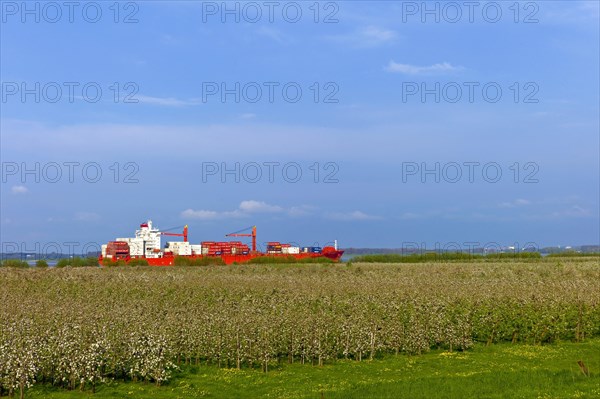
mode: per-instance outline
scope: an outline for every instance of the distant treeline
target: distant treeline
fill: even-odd
[[[72,258],[65,258],[61,259],[56,263],[55,267],[61,268],[69,266],[70,267],[97,267],[99,264],[97,258],[91,257],[83,258],[77,257]],[[27,262],[22,260],[14,259],[8,259],[0,262],[0,267],[26,268],[32,266]],[[33,266],[37,267],[44,268],[49,266],[46,260],[41,259],[37,260]]]
[[[61,259],[70,259],[74,257],[87,258],[97,258],[100,256],[100,252],[92,252],[72,254],[58,253],[53,252],[51,253],[43,253],[21,252],[0,252],[0,260],[6,260],[13,259],[34,261],[36,260],[57,261]]]
[[[407,256],[410,255],[435,254],[452,254],[461,253],[467,255],[505,254],[512,254],[517,253],[514,249],[503,252],[491,252],[483,248],[472,248],[461,250],[454,248],[445,250],[443,249],[428,249],[406,248],[345,248],[343,252],[347,255],[380,255],[395,254]],[[538,252],[543,253],[533,248],[529,248],[518,252]]]
[[[589,257],[600,256],[600,252],[587,252],[583,253],[583,252],[568,251],[564,251],[564,252],[548,254],[547,257]]]
[[[464,253],[438,253],[432,252],[430,253],[405,255],[395,254],[376,254],[357,256],[351,259],[352,262],[383,263],[415,263],[437,261],[457,261],[495,259],[539,259],[542,257],[540,253],[534,252],[508,253],[501,253],[484,255]]]
[[[351,259],[351,262],[382,263],[414,263],[436,261],[464,261],[473,260],[478,261],[490,259],[490,260],[513,259],[530,260],[543,259],[542,255],[538,252],[502,253],[489,254],[485,255],[480,254],[458,253],[445,253],[430,252],[430,253],[405,255],[395,254],[375,254],[356,256]],[[572,251],[546,255],[546,257],[553,258],[584,257],[600,257],[600,253],[581,253]]]
[[[408,255],[428,253],[455,253],[456,249],[452,248],[447,250],[441,249],[429,249],[410,247],[405,248],[344,248],[345,255],[360,255],[383,254],[393,254]],[[526,248],[523,252],[538,252],[542,254],[566,254],[581,253],[594,255],[600,253],[600,246],[590,245],[585,245],[568,249],[557,247],[531,248]],[[461,252],[468,254],[475,254],[484,255],[490,250],[482,247],[480,248],[468,248]],[[514,250],[506,249],[505,252],[493,252],[496,253],[514,253]]]

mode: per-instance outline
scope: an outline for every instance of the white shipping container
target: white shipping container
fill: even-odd
[[[196,255],[201,255],[202,253],[202,246],[200,245],[191,245],[191,249],[193,254]]]
[[[192,255],[192,249],[189,243],[190,242],[168,242],[167,244],[167,248],[171,250],[176,255],[181,255],[188,256]]]
[[[142,239],[134,238],[129,240],[130,254],[132,256],[140,256],[144,255],[144,243]]]
[[[184,247],[186,246],[180,246],[182,247],[177,247],[177,249],[173,252],[176,254],[182,256],[188,256],[192,255],[192,251],[190,246]]]
[[[106,257],[107,244],[105,244],[101,246],[102,257]]]
[[[300,252],[300,248],[298,247],[291,247],[287,248],[287,253],[292,254],[299,254]]]

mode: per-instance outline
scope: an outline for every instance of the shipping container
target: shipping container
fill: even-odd
[[[203,249],[201,245],[191,245],[191,249],[193,254],[196,255],[201,255]]]

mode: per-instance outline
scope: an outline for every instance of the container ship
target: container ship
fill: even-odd
[[[326,258],[338,262],[345,251],[338,250],[336,240],[334,246],[316,247],[301,247],[279,242],[268,242],[266,246],[266,252],[257,251],[256,241],[256,225],[227,235],[225,237],[246,237],[251,238],[251,248],[240,241],[203,241],[198,244],[191,244],[188,240],[188,226],[183,226],[183,233],[174,233],[169,230],[163,231],[153,226],[152,221],[148,220],[147,222],[140,224],[140,228],[135,232],[135,237],[127,238],[118,238],[103,245],[99,260],[101,265],[104,260],[129,262],[134,259],[145,259],[151,266],[169,266],[174,265],[176,257],[183,257],[192,259],[213,258],[221,258],[225,264],[246,263],[257,257],[290,258],[296,259],[317,258]],[[183,241],[168,241],[162,249],[161,236],[173,236],[182,237]]]

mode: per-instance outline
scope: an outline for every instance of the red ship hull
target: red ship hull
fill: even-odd
[[[266,257],[286,259],[293,258],[300,260],[310,258],[326,258],[338,263],[345,251],[340,250],[328,251],[330,252],[318,253],[282,254],[267,254],[259,253],[243,255],[241,254],[225,254],[217,256],[205,256],[201,255],[191,256],[182,256],[185,258],[192,259],[215,258],[221,258],[226,265],[237,263],[239,264],[246,263],[256,258]],[[126,263],[133,259],[145,259],[150,266],[173,266],[175,261],[175,256],[165,256],[160,258],[128,257],[120,259]],[[99,260],[101,264],[103,259],[101,256]]]

